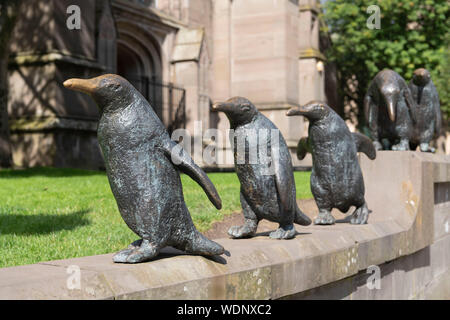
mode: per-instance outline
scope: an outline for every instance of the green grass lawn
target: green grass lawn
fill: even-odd
[[[0,267],[28,264],[44,261],[114,252],[125,247],[138,238],[124,223],[119,213],[104,172],[69,169],[36,168],[24,170],[0,170]],[[213,222],[222,220],[224,216],[240,210],[239,193],[239,183],[235,173],[212,173],[208,175],[217,188],[222,200],[223,208],[219,211],[211,204],[201,188],[186,175],[182,175],[182,180],[185,198],[195,224],[200,231],[206,231]],[[310,198],[309,172],[295,172],[298,198]]]

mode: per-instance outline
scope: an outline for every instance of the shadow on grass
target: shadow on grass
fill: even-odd
[[[78,211],[67,214],[55,215],[57,214],[38,214],[34,215],[16,214],[10,214],[0,213],[0,235],[10,234],[21,235],[42,235],[65,230],[72,230],[80,226],[88,225],[91,222],[84,216],[91,211],[89,210],[81,210],[83,211]]]
[[[20,169],[8,169],[0,170],[0,178],[3,179],[17,178],[38,177],[56,177],[54,178],[63,177],[89,176],[98,175],[104,175],[105,173],[101,171],[86,170],[66,168],[53,168],[43,167],[39,168],[35,167],[36,168]]]

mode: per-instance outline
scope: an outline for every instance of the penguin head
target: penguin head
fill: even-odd
[[[415,85],[424,87],[423,86],[427,85],[430,80],[431,80],[431,76],[429,71],[423,68],[419,68],[414,71],[412,81]]]
[[[306,104],[299,107],[294,107],[288,110],[286,114],[288,116],[300,115],[304,116],[310,120],[310,121],[314,121],[319,120],[324,118],[329,114],[330,110],[330,109],[325,103],[318,101],[310,101],[310,102]]]
[[[393,122],[395,122],[396,118],[397,103],[400,99],[401,95],[401,90],[396,84],[389,82],[382,87],[380,91],[381,91],[382,99],[383,99],[386,106],[389,119]]]
[[[224,112],[230,121],[231,126],[234,127],[248,123],[252,121],[259,111],[256,108],[248,99],[241,97],[233,97],[224,102],[215,103],[212,108],[215,111],[220,111]]]
[[[135,96],[134,94],[136,90],[127,80],[120,76],[113,74],[106,74],[90,79],[82,79],[74,78],[66,80],[63,84],[66,88],[88,94],[93,98],[102,112],[106,110],[111,111],[130,104],[134,100]]]

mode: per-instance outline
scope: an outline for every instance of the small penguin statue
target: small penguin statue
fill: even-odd
[[[164,126],[145,98],[124,78],[113,74],[108,74],[90,79],[70,79],[64,82],[64,87],[88,94],[94,99],[100,109],[101,115],[98,127],[98,140],[104,157],[108,179],[121,215],[125,222],[141,239],[134,242],[127,248],[115,254],[113,261],[120,263],[136,263],[152,260],[164,246],[171,246],[190,253],[205,255],[220,255],[225,251],[222,246],[204,237],[195,227],[184,200],[179,170],[183,171],[200,185],[216,208],[221,209],[221,200],[214,186],[207,176],[193,161],[190,156],[181,149],[171,140]]]
[[[420,68],[414,71],[413,76],[409,84],[409,88],[413,98],[417,105],[415,118],[417,119],[414,129],[413,139],[411,144],[412,150],[415,150],[418,144],[422,152],[435,152],[435,149],[429,145],[431,141],[439,135],[442,125],[442,116],[440,108],[439,96],[436,88],[431,78],[429,71],[423,68]]]
[[[224,112],[230,121],[230,126],[233,131],[230,134],[230,140],[233,146],[235,167],[241,185],[240,194],[240,199],[245,221],[244,225],[231,227],[228,232],[232,238],[238,238],[251,237],[255,235],[259,221],[263,219],[279,223],[279,228],[271,233],[270,237],[274,239],[289,239],[294,237],[296,233],[293,223],[297,223],[301,225],[308,225],[312,222],[298,207],[296,201],[296,191],[291,158],[285,141],[278,129],[270,120],[260,113],[248,99],[241,97],[234,97],[223,103],[214,103],[213,110]],[[263,158],[261,150],[267,150],[268,162]],[[258,158],[253,163],[250,159],[258,153]],[[242,141],[241,145],[237,141]]]
[[[365,224],[368,220],[369,211],[364,196],[365,190],[363,176],[357,158],[357,151],[364,152],[372,161],[376,156],[376,149],[369,138],[358,133],[351,133],[344,121],[337,113],[324,103],[316,101],[311,101],[305,105],[292,108],[287,112],[288,116],[302,115],[309,119],[308,137],[300,140],[298,145],[297,156],[301,160],[305,157],[307,152],[311,152],[313,165],[310,181],[312,192],[319,210],[318,217],[314,220],[314,224],[327,225],[335,224],[335,220],[331,213],[332,208],[336,208],[345,213],[352,205],[357,208],[346,220],[353,224]]]
[[[382,140],[389,144],[388,148],[398,151],[410,150],[409,143],[413,137],[414,123],[416,122],[415,115],[416,104],[415,104],[408,86],[403,78],[393,70],[386,69],[379,72],[370,83],[364,99],[364,111],[367,124],[368,124],[375,148],[379,150],[383,149]]]

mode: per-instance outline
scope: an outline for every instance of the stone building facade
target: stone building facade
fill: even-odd
[[[76,0],[36,0],[24,3],[11,43],[10,88],[8,108],[14,164],[19,167],[42,166],[74,167],[96,169],[104,167],[96,138],[96,128],[99,114],[95,105],[88,97],[65,89],[62,84],[65,79],[73,77],[90,77],[105,73],[117,73],[128,79],[148,98],[156,112],[170,131],[183,126],[196,138],[200,129],[217,128],[224,133],[229,126],[225,115],[210,110],[211,103],[235,96],[246,96],[280,128],[292,152],[306,129],[302,117],[285,117],[285,110],[313,99],[325,100],[324,59],[319,46],[319,24],[316,0]],[[80,7],[80,29],[70,29],[67,22],[74,12],[67,9],[71,4]],[[300,162],[293,157],[295,166],[308,164],[310,159]],[[203,144],[216,143],[203,138]],[[232,166],[229,161],[219,166]],[[201,157],[197,154],[196,161],[201,162]]]

